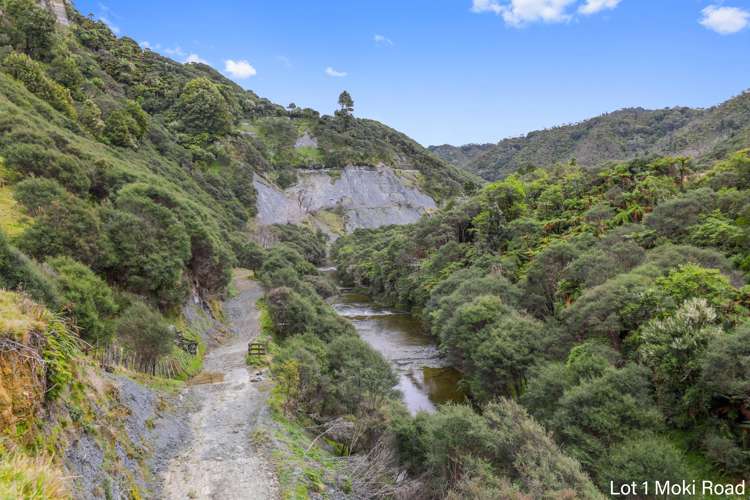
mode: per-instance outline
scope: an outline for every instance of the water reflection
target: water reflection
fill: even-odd
[[[379,307],[372,303],[368,296],[344,291],[331,304],[338,313],[351,320],[361,337],[393,364],[399,376],[398,389],[402,392],[405,404],[412,414],[422,411],[434,412],[438,404],[453,401],[463,401],[466,395],[458,389],[459,373],[445,363],[431,337],[424,333],[418,321],[406,313]]]

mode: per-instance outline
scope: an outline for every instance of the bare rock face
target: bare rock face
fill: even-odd
[[[306,131],[302,136],[297,139],[294,146],[297,149],[304,147],[317,147],[318,145],[317,140]]]
[[[323,211],[333,212],[343,217],[344,230],[349,233],[358,228],[375,228],[385,225],[414,223],[424,214],[436,208],[435,201],[391,168],[383,166],[375,167],[350,166],[341,171],[317,170],[299,171],[299,182],[284,191],[256,175],[254,182],[257,192],[258,222],[263,225],[282,223],[298,223]]]
[[[66,0],[40,0],[41,6],[47,9],[52,12],[55,16],[58,24],[65,26],[69,26],[69,20],[67,16],[66,5]]]

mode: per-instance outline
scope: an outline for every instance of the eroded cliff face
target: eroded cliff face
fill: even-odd
[[[298,172],[298,183],[283,191],[256,174],[254,182],[257,192],[258,222],[262,225],[281,223],[297,223],[310,219],[320,225],[327,225],[332,232],[351,232],[358,228],[374,228],[386,225],[414,223],[425,213],[436,208],[436,203],[431,197],[421,192],[417,186],[417,175],[414,171],[397,170],[384,166],[374,167],[350,166],[342,170],[303,170]]]
[[[58,23],[63,26],[69,26],[70,22],[67,16],[66,5],[66,0],[40,0],[40,5],[50,10],[55,17]]]

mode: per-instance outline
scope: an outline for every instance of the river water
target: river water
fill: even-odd
[[[361,337],[384,356],[393,366],[399,377],[398,389],[403,395],[403,401],[412,415],[420,411],[434,412],[439,404],[451,401],[464,401],[465,395],[458,387],[460,376],[459,372],[447,365],[441,356],[432,338],[424,332],[418,321],[409,314],[377,306],[368,296],[344,290],[330,303],[338,313],[351,321]]]

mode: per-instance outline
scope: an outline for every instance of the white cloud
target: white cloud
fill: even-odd
[[[514,27],[520,27],[534,22],[555,23],[571,21],[575,13],[574,7],[580,0],[472,0],[472,6],[471,11],[475,13],[493,13],[502,17],[505,23]],[[585,15],[593,14],[606,9],[614,9],[622,0],[585,0],[578,8],[578,12]]]
[[[750,12],[736,7],[726,7],[714,5],[710,5],[701,11],[703,16],[700,21],[701,25],[718,33],[724,35],[736,33],[747,27],[750,22]]]
[[[621,0],[586,0],[586,3],[582,5],[578,8],[578,12],[585,15],[589,15],[597,13],[603,10],[611,10],[617,7]]]
[[[100,15],[100,20],[106,24],[114,34],[119,35],[120,31],[121,31],[119,27],[113,24],[107,17],[101,16]]]
[[[499,4],[494,0],[473,0],[471,12],[478,13],[491,12],[500,15],[505,11],[506,7]]]
[[[374,41],[376,45],[385,46],[392,46],[395,44],[392,40],[385,36],[380,34],[375,34],[373,38]]]
[[[138,44],[144,49],[152,49],[152,45],[147,41],[142,41]]]
[[[170,56],[185,56],[187,55],[182,48],[179,45],[173,48],[166,48],[164,49],[164,53]]]
[[[473,0],[472,12],[479,13],[490,12],[502,17],[506,24],[517,27],[533,22],[540,21],[550,23],[568,21],[571,17],[567,10],[568,6],[577,0],[508,0],[501,3],[496,0]]]
[[[196,63],[209,64],[206,60],[202,59],[198,54],[192,53],[187,56],[185,63]]]
[[[232,60],[225,60],[225,71],[233,77],[240,79],[244,79],[249,78],[256,75],[257,73],[256,69],[246,60],[240,60],[236,61]]]
[[[325,74],[331,77],[346,77],[347,73],[346,72],[338,71],[333,68],[329,66],[325,70]]]

